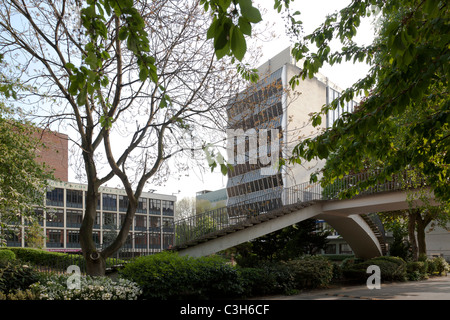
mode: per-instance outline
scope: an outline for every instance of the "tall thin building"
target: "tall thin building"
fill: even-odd
[[[248,203],[266,201],[274,202],[282,201],[282,190],[301,183],[309,181],[310,174],[322,166],[323,162],[314,161],[301,165],[291,165],[287,164],[280,167],[278,161],[281,157],[286,157],[290,155],[294,146],[298,144],[302,139],[316,135],[330,125],[345,111],[353,111],[353,101],[343,108],[329,114],[320,127],[313,127],[310,121],[311,113],[319,112],[324,105],[329,103],[340,94],[341,90],[326,78],[319,74],[311,79],[307,78],[301,82],[292,91],[289,80],[301,70],[291,55],[291,49],[287,48],[258,68],[260,76],[259,82],[242,91],[235,99],[229,102],[227,112],[229,123],[228,132],[228,161],[234,163],[234,169],[228,173],[227,194],[229,207],[244,201]]]

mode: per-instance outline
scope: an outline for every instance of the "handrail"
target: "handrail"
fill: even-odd
[[[174,221],[175,238],[174,245],[179,246],[187,242],[204,236],[243,222],[261,214],[265,214],[285,206],[321,200],[337,200],[342,198],[348,190],[355,189],[358,196],[362,195],[403,190],[417,186],[412,176],[406,171],[372,187],[365,187],[371,182],[375,182],[378,178],[379,169],[371,172],[366,172],[345,176],[341,179],[337,179],[330,185],[323,187],[318,183],[311,183],[307,182],[287,188],[279,188],[270,189],[265,193],[222,208],[215,209],[186,218]],[[424,184],[422,179],[419,184]]]

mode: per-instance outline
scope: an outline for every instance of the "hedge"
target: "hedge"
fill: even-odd
[[[333,264],[325,258],[318,256],[307,256],[296,260],[285,262],[260,262],[257,266],[250,268],[234,267],[218,256],[196,258],[181,256],[175,253],[164,252],[150,256],[140,257],[129,263],[119,271],[119,275],[138,284],[143,290],[143,299],[203,299],[236,298],[260,296],[275,294],[291,294],[303,289],[317,288],[329,285],[333,276]]]
[[[6,248],[0,248],[0,252],[6,249],[11,251],[15,253],[16,258],[22,261],[38,266],[43,266],[56,267],[64,269],[71,265],[75,264],[81,266],[85,264],[83,256],[79,255],[71,255],[64,253],[54,252],[50,252],[45,250],[32,248],[10,247]]]
[[[322,256],[303,256],[301,258],[287,262],[288,266],[289,266],[293,273],[294,283],[296,289],[307,289],[324,287],[328,285],[331,281],[333,277],[333,264],[326,258]]]
[[[10,261],[12,261],[16,259],[16,256],[13,251],[7,249],[5,250],[0,250],[0,266],[7,264]]]
[[[140,257],[127,264],[123,269],[118,272],[120,276],[136,283],[142,288],[143,292],[142,297],[145,299],[159,299],[163,300],[172,299],[212,299],[237,296],[242,293],[237,269],[226,263],[221,257],[216,256],[196,258],[181,256],[175,253],[164,252],[153,255]]]
[[[384,256],[374,258],[361,262],[357,260],[353,263],[346,263],[344,266],[342,271],[345,278],[351,280],[362,281],[366,281],[369,275],[367,272],[367,268],[371,265],[376,265],[380,267],[382,281],[405,281],[407,276],[406,262],[402,259],[397,257]]]

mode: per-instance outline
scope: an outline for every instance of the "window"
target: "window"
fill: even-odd
[[[63,207],[64,205],[64,189],[60,188],[55,188],[55,189],[47,191],[47,195],[46,196],[47,200],[46,202],[48,206],[52,206]]]
[[[82,208],[83,206],[83,191],[79,190],[66,190],[66,205],[67,207],[76,208]]]
[[[104,227],[107,226],[114,228],[118,227],[117,226],[117,215],[118,214],[114,213],[103,212],[103,225]]]
[[[53,209],[47,212],[46,222],[46,226],[57,227],[64,227],[64,210],[62,209]]]
[[[135,230],[145,231],[147,228],[147,216],[143,215],[135,215]]]
[[[353,254],[352,250],[350,246],[348,244],[344,243],[345,244],[339,244],[339,253],[342,254]]]
[[[67,219],[66,223],[66,227],[73,228],[77,228],[81,227],[82,219],[82,211],[76,210],[67,209],[66,214]]]
[[[327,244],[324,251],[325,254],[336,254],[336,244]]]
[[[46,246],[50,248],[60,248],[64,246],[63,236],[63,232],[62,230],[52,229],[47,229],[46,236],[47,241]]]
[[[155,214],[160,215],[161,213],[161,200],[155,199],[149,199],[149,213],[151,214]]]
[[[138,206],[136,212],[141,213],[147,213],[147,198],[139,198],[138,201]]]
[[[120,195],[122,196],[119,196],[119,211],[122,212],[126,212],[128,207],[129,201],[129,200],[127,196]]]
[[[103,210],[112,211],[117,211],[117,195],[111,194],[103,194],[102,201],[103,199]]]
[[[147,247],[147,234],[145,233],[136,233],[135,236],[135,248],[144,249],[148,248]]]
[[[172,216],[174,215],[174,202],[172,201],[167,201],[163,200],[162,202],[163,208],[163,215],[167,215]]]
[[[66,237],[66,247],[69,248],[80,248],[80,235],[78,230],[67,230]]]
[[[6,242],[7,247],[20,247],[21,245],[21,230],[17,228],[11,228],[7,230],[2,230],[3,233],[4,231]]]
[[[161,226],[161,218],[159,217],[150,216],[150,221],[149,230],[152,231],[159,231]]]
[[[149,236],[149,248],[154,249],[161,249],[161,234],[159,233],[150,233]]]

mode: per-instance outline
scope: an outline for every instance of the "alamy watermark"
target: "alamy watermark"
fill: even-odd
[[[75,265],[70,265],[67,269],[67,273],[72,274],[68,278],[66,283],[69,290],[76,289],[80,290],[81,288],[81,271],[79,266]]]
[[[368,278],[366,282],[367,288],[371,290],[374,289],[381,289],[381,271],[379,266],[375,265],[371,265],[367,268],[366,272],[371,274]]]
[[[242,129],[227,129],[227,154],[229,162],[234,165],[247,163],[252,164],[261,164],[262,168],[260,170],[261,175],[275,175],[278,171],[280,150],[279,131],[278,129],[256,129],[252,128],[245,131]]]

